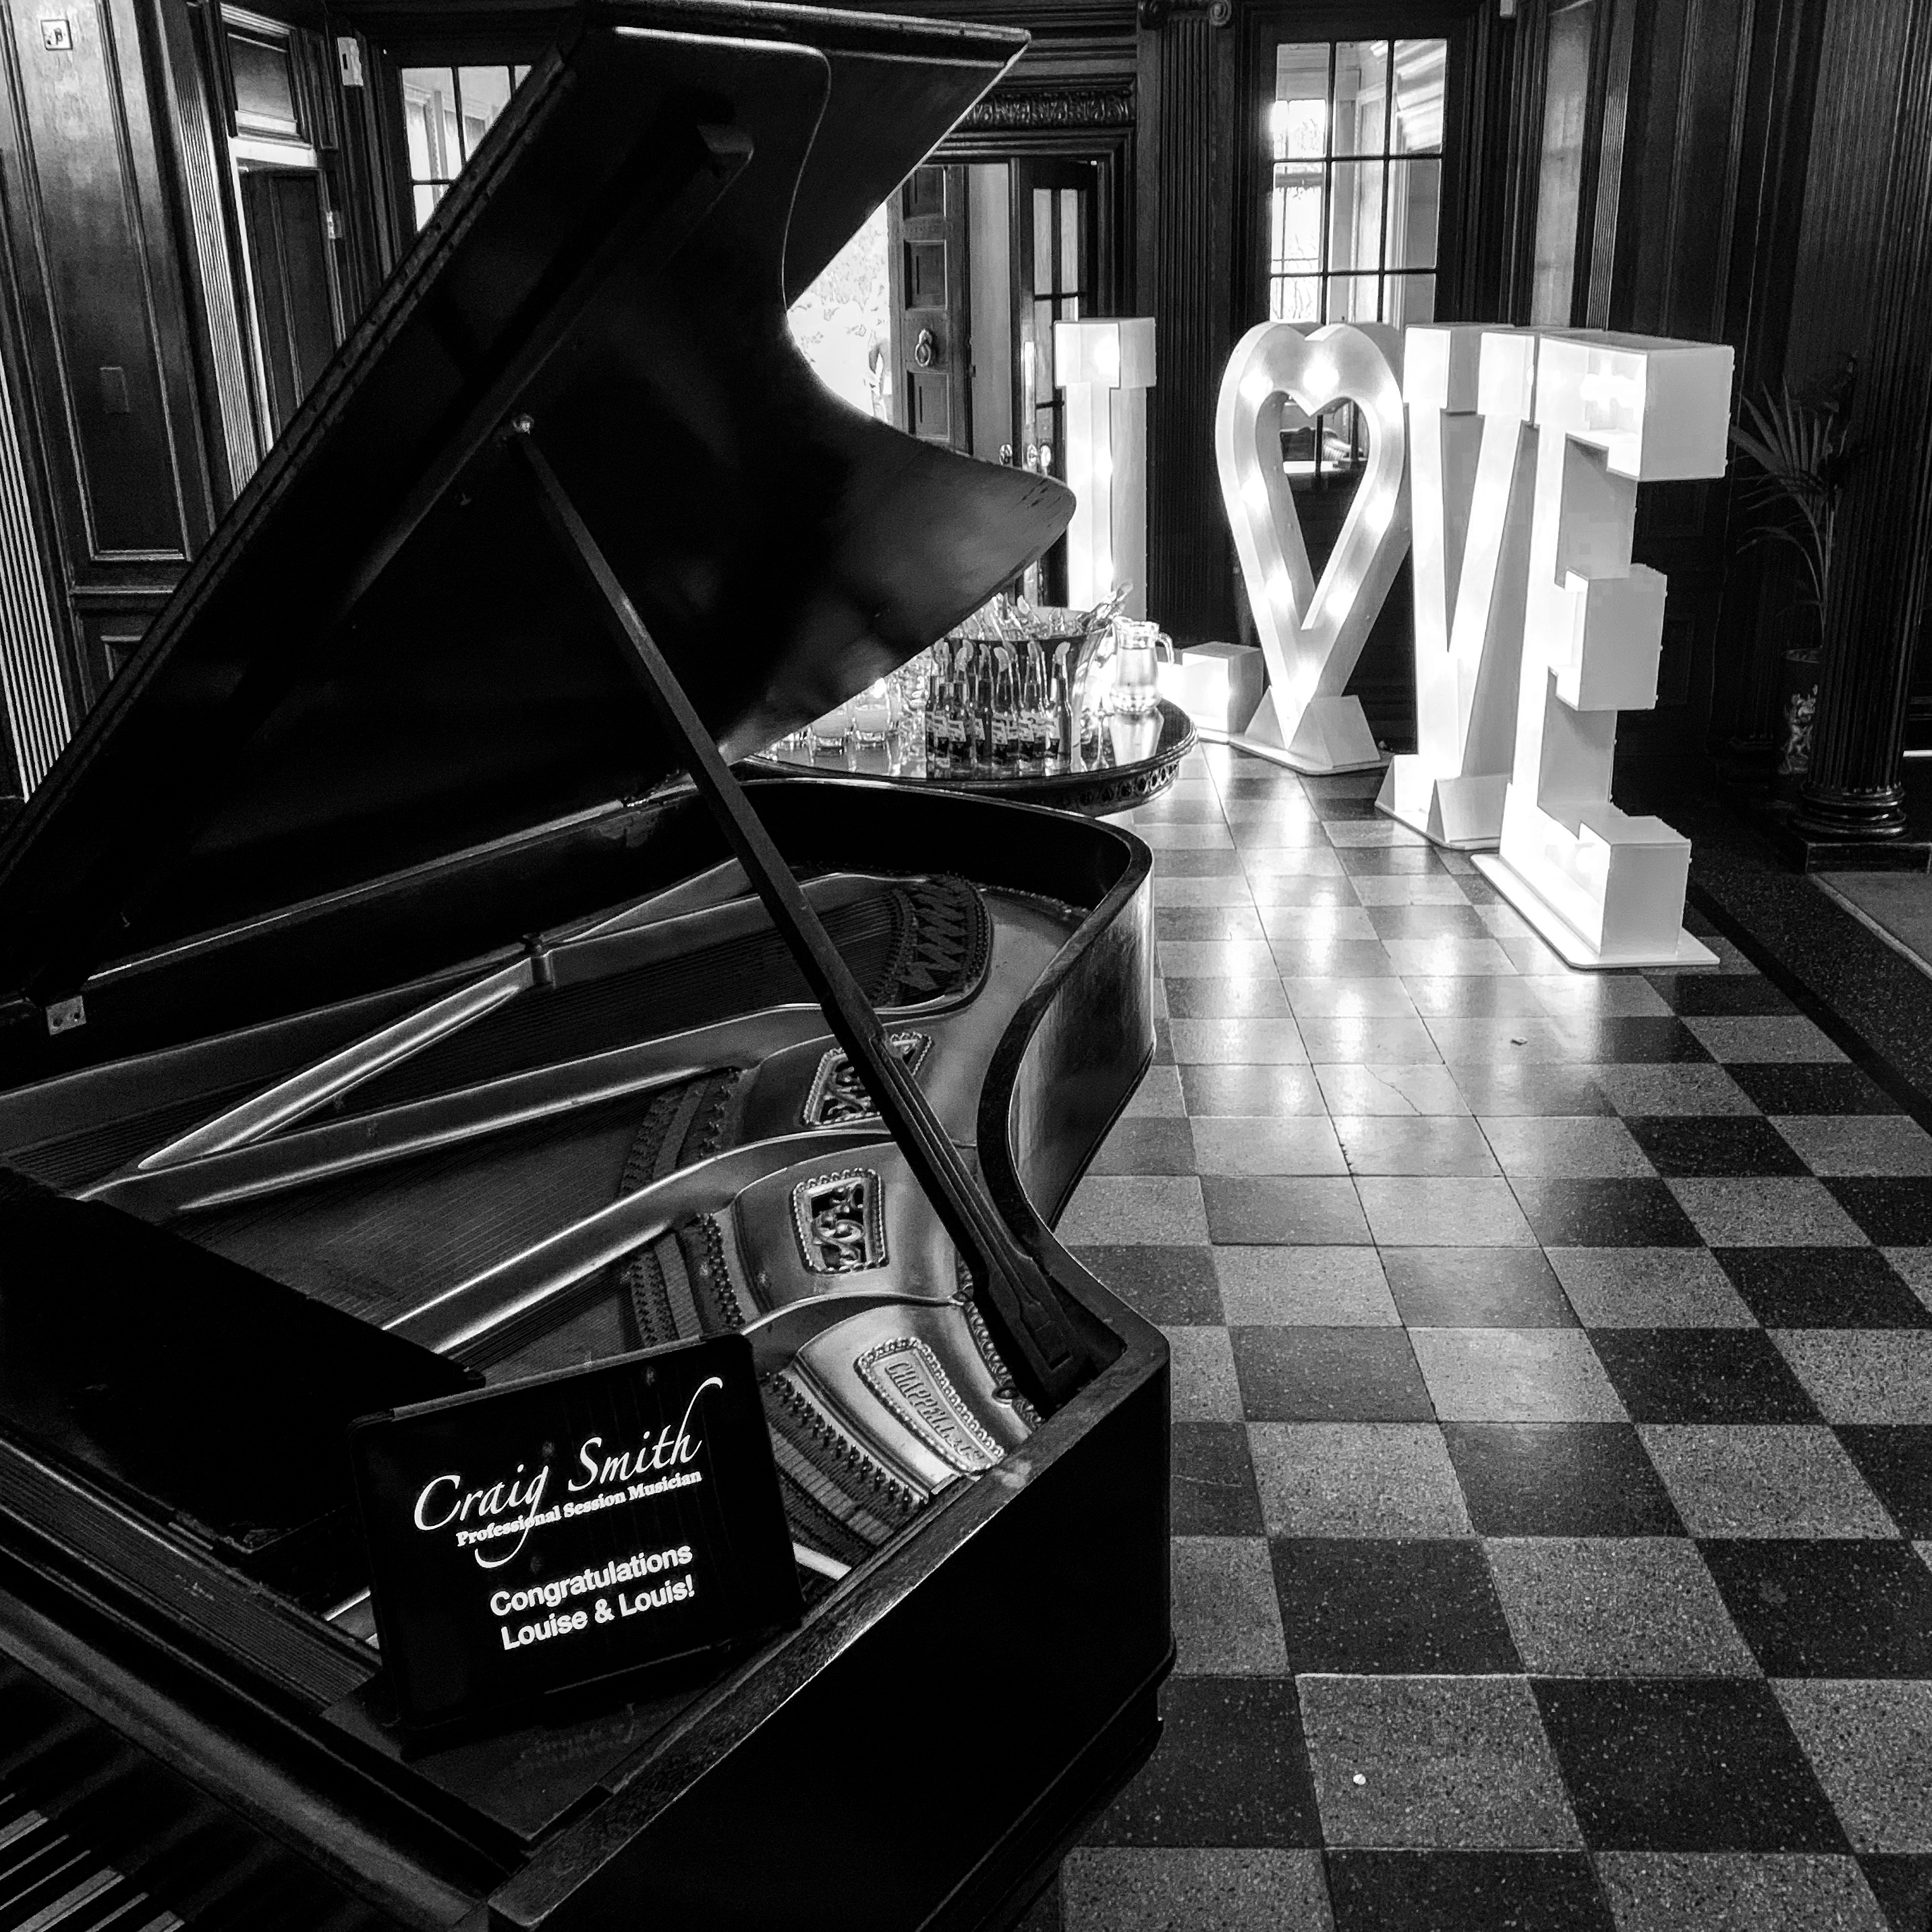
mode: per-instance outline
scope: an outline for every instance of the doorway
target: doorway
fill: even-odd
[[[1099,168],[1095,163],[1048,155],[927,165],[914,171],[889,204],[886,256],[889,276],[892,419],[909,434],[982,458],[1065,478],[1062,409],[1053,367],[1053,324],[1097,313]],[[1059,604],[1065,597],[1064,544],[1058,544],[1027,572],[1025,592],[1037,603]]]
[[[270,439],[278,437],[333,356],[338,343],[338,317],[330,270],[328,218],[320,176],[313,170],[243,166],[238,173]]]

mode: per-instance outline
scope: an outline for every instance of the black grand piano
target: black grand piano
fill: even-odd
[[[580,6],[0,850],[0,1922],[52,1927],[959,1927],[1008,1921],[1151,1744],[1167,1668],[1167,1364],[1162,1342],[1057,1245],[1050,1225],[1151,1056],[1149,855],[1106,824],[937,792],[737,777],[732,766],[910,656],[1040,552],[1070,512],[1059,485],[920,443],[830,399],[788,340],[784,304],[1016,56],[1018,35],[772,6],[639,2]],[[356,1415],[730,1330],[751,1339],[806,1608],[799,1625],[445,1738],[406,1736],[383,1672],[343,1440]]]

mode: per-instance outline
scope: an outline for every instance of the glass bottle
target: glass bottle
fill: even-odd
[[[1024,674],[1020,695],[1022,732],[1021,769],[1029,775],[1042,775],[1046,772],[1052,735],[1052,711],[1048,699],[1043,651],[1037,646],[1029,646],[1025,652]]]
[[[1015,776],[1019,769],[1022,742],[1020,691],[1012,650],[1003,646],[998,653],[993,676],[991,740],[992,764],[996,775],[1003,777]]]

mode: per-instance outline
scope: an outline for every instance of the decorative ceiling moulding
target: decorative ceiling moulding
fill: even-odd
[[[1160,30],[1172,20],[1189,16],[1204,16],[1210,26],[1222,28],[1231,25],[1233,16],[1232,0],[1137,0],[1136,16],[1141,28],[1150,31]]]
[[[1000,133],[1078,128],[1132,127],[1136,118],[1134,88],[1130,84],[1102,88],[1066,88],[1000,90],[985,98],[960,124],[961,132]]]

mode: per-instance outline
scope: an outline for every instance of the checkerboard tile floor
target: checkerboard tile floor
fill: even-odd
[[[1716,971],[1572,974],[1460,855],[1441,854],[1372,810],[1376,775],[1306,781],[1250,757],[1210,749],[1131,823],[1154,848],[1164,1018],[1158,1062],[1070,1205],[1060,1235],[1172,1340],[1174,1396],[1172,1596],[1180,1655],[1156,1756],[1066,1862],[1029,1932],[1303,1931],[1927,1932],[1932,1919],[1932,1138],[1726,941]]]

